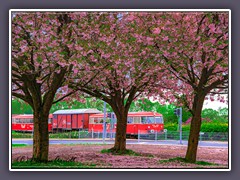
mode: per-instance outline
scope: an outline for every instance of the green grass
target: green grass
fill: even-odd
[[[126,149],[125,151],[121,152],[122,151],[116,152],[115,152],[111,149],[105,149],[101,150],[101,153],[109,153],[115,155],[122,155],[137,156],[143,156],[141,154],[133,151],[134,150]]]
[[[68,132],[63,132],[53,133],[49,133],[49,138],[69,138],[78,139],[79,137],[79,132],[77,131],[72,131]],[[34,135],[30,132],[20,132],[12,131],[12,138],[32,138],[32,135]],[[80,131],[80,138],[88,138],[89,136],[89,135],[88,131]]]
[[[32,138],[32,133],[28,133],[24,132],[25,133],[12,131],[12,138]]]
[[[85,164],[80,162],[70,161],[59,160],[49,161],[45,163],[34,162],[30,160],[26,161],[16,161],[12,163],[12,168],[19,169],[35,169],[35,168],[39,169],[43,168],[44,170],[45,168],[52,169],[56,169],[71,168],[94,168],[97,166],[94,164]]]
[[[217,164],[204,161],[196,161],[196,163],[194,164],[205,166],[214,166],[219,164]]]
[[[188,162],[184,159],[186,158],[179,157],[175,157],[177,158],[172,158],[164,160],[160,160],[159,163],[163,163],[174,162],[179,162],[186,163],[186,164],[190,162]],[[204,161],[197,161],[194,163],[190,163],[192,164],[194,164],[204,166],[218,166],[219,164],[212,163]]]
[[[65,132],[51,133],[49,134],[49,138],[74,138],[78,139],[79,137],[79,131],[71,131],[69,132]],[[80,131],[80,138],[88,138],[89,132],[87,131]]]
[[[26,147],[28,145],[24,144],[12,144],[12,148],[19,147]]]

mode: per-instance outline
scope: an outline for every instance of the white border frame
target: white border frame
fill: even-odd
[[[11,74],[12,70],[11,65],[11,24],[12,20],[11,18],[12,12],[48,12],[54,11],[55,12],[66,12],[64,11],[72,12],[79,11],[83,12],[85,11],[94,12],[98,12],[105,11],[103,12],[113,11],[120,12],[129,11],[138,12],[142,11],[149,12],[185,12],[204,12],[202,11],[209,12],[228,12],[229,14],[229,75],[228,106],[229,118],[231,118],[231,10],[229,9],[10,9],[9,12],[9,92],[13,91],[11,89]],[[229,164],[228,165],[229,169],[13,169],[11,168],[12,156],[12,137],[10,133],[11,133],[11,119],[12,113],[11,104],[12,98],[11,93],[9,93],[9,171],[231,171],[231,119],[229,119],[229,129],[228,150],[229,154],[228,155],[228,160]]]

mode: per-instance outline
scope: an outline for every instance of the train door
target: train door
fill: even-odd
[[[71,115],[66,115],[66,129],[71,130],[72,128],[72,120]]]
[[[133,122],[134,126],[133,127],[133,131],[135,135],[138,134],[138,130],[140,130],[141,124],[140,125],[141,121],[141,117],[133,117]]]
[[[58,116],[57,118],[58,115],[54,114],[53,117],[52,123],[52,127],[53,129],[57,128],[57,124],[58,118],[57,120]]]
[[[62,129],[66,128],[66,115],[57,115],[57,127],[58,129]]]
[[[136,128],[133,122],[134,122],[133,119],[133,117],[128,117],[127,120],[127,132],[125,133],[130,134],[134,134],[135,128]]]
[[[78,129],[82,129],[83,127],[83,114],[78,114],[77,117],[78,118],[77,121]]]
[[[73,117],[71,117],[72,119],[72,129],[77,129],[78,125],[77,114],[70,115]]]
[[[89,115],[91,114],[83,114],[83,119],[82,123],[83,125],[83,129],[88,129],[89,127]]]

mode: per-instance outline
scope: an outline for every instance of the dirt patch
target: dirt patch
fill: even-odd
[[[228,149],[222,148],[198,147],[197,161],[204,161],[217,164],[217,165],[206,166],[193,164],[180,162],[160,162],[160,160],[164,160],[172,158],[180,157],[184,157],[186,152],[187,148],[186,146],[175,146],[163,145],[159,146],[151,145],[127,145],[127,148],[141,154],[141,156],[129,156],[117,155],[105,154],[101,153],[101,149],[107,149],[112,147],[112,145],[50,145],[49,154],[49,160],[53,160],[59,158],[65,160],[73,159],[76,161],[81,162],[87,164],[96,164],[96,168],[228,168]],[[31,158],[32,154],[32,147],[23,147],[19,148],[12,148],[12,161],[20,160],[20,158],[24,159]]]

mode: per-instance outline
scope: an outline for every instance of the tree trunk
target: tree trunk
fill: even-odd
[[[204,100],[205,96],[201,95],[203,96],[196,95],[194,98],[193,106],[192,111],[193,115],[190,128],[190,133],[188,141],[188,146],[185,158],[187,162],[191,162],[192,163],[196,162],[197,150],[198,146],[199,136],[201,125],[201,114]]]
[[[117,115],[117,123],[116,134],[114,147],[111,149],[115,152],[122,154],[122,153],[124,154],[126,150],[126,136],[127,120],[127,113],[124,113]]]
[[[48,124],[48,119],[49,113],[45,113],[41,110],[37,111],[34,111],[34,127],[33,146],[33,153],[32,160],[38,162],[46,162],[48,161],[49,143]]]

